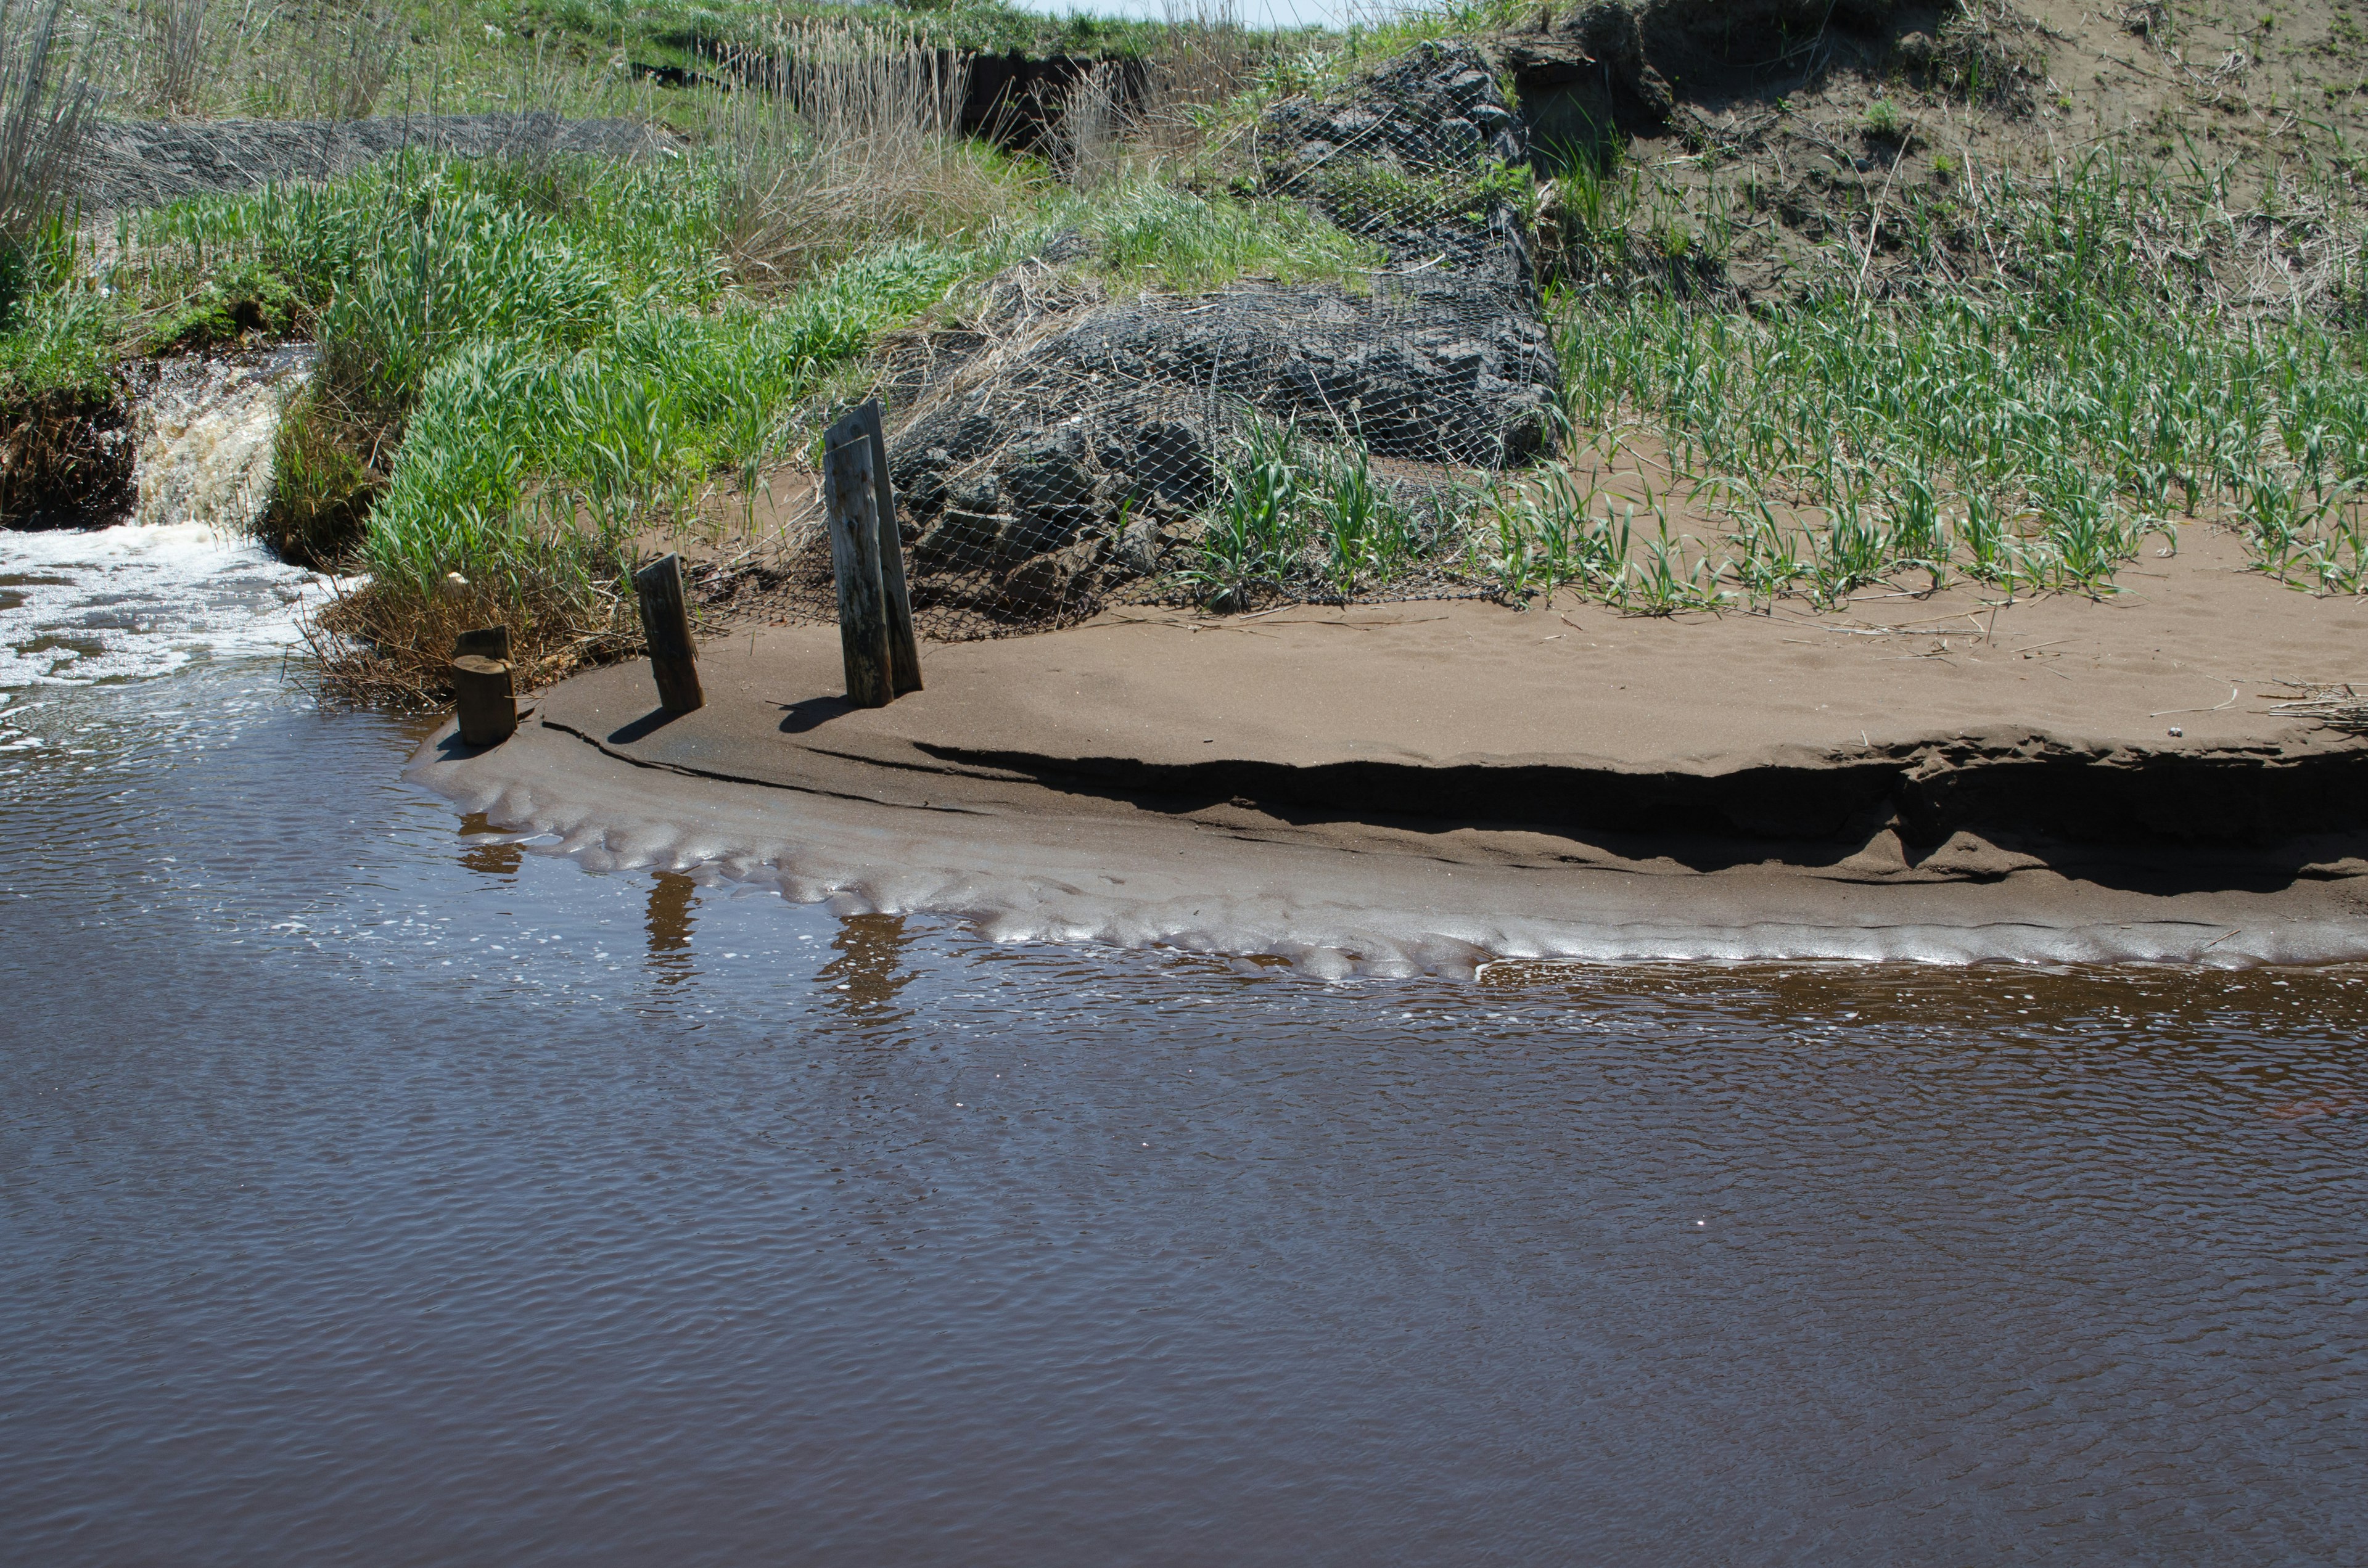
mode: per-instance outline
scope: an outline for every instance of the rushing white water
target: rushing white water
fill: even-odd
[[[255,524],[269,496],[275,440],[287,403],[308,381],[314,356],[310,348],[283,349],[251,361],[176,359],[161,362],[154,386],[139,400],[134,478],[137,499],[134,521],[146,525],[199,523],[238,531]]]
[[[274,439],[285,404],[310,374],[311,350],[284,350],[250,362],[167,360],[136,410],[135,512],[132,521],[99,529],[0,530],[0,689],[127,680],[165,674],[200,656],[275,655],[295,642],[301,608],[331,589],[329,578],[279,561],[247,534],[269,489]]]
[[[85,684],[156,676],[176,669],[197,655],[274,654],[295,642],[297,615],[307,597],[327,593],[329,579],[275,559],[262,545],[199,523],[126,524],[97,530],[0,531],[0,689],[50,683]]]

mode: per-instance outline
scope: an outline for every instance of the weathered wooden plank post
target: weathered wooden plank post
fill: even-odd
[[[923,688],[916,640],[912,621],[899,523],[890,472],[882,411],[877,398],[868,400],[854,412],[870,438],[881,565],[888,615],[889,649],[894,693],[899,696]]]
[[[642,623],[662,708],[672,713],[689,713],[703,706],[703,694],[698,674],[679,555],[671,552],[634,573],[633,579]]]
[[[867,707],[886,706],[895,695],[889,632],[889,615],[881,559],[879,517],[871,439],[858,415],[850,414],[834,424],[825,434],[824,491],[825,518],[831,542],[847,696],[849,704]]]

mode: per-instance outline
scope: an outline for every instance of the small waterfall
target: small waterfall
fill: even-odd
[[[310,347],[280,349],[249,360],[174,358],[158,362],[154,381],[138,399],[135,409],[134,522],[145,526],[198,523],[232,534],[244,534],[255,526],[269,498],[275,438],[284,408],[310,378],[315,356]]]
[[[293,642],[300,608],[331,589],[330,579],[276,560],[250,533],[269,496],[275,439],[282,412],[311,375],[314,353],[307,347],[237,360],[170,359],[161,362],[133,403],[135,510],[130,521],[96,529],[0,530],[0,691],[48,685],[104,683],[165,675],[200,657],[269,656]],[[0,751],[21,742],[0,725]]]

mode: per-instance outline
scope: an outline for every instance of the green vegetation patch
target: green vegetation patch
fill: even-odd
[[[2176,549],[2179,525],[2198,519],[2240,529],[2262,571],[2312,592],[2368,590],[2362,494],[2368,483],[2368,347],[2357,327],[2364,234],[2358,210],[2338,204],[2284,213],[2231,210],[2226,182],[2101,151],[2039,180],[1988,175],[1899,214],[1892,243],[1922,261],[1930,285],[1884,299],[1866,287],[1872,257],[1850,235],[1836,236],[1793,300],[1740,310],[1720,297],[1715,255],[1643,240],[1665,225],[1634,170],[1581,171],[1554,192],[1565,286],[1555,305],[1570,428],[1612,447],[1639,438],[1667,460],[1657,486],[1603,484],[1603,465],[1574,460],[1501,492],[1474,561],[1511,588],[1568,585],[1611,603],[1651,612],[1759,603],[1791,593],[1829,605],[1873,583],[1934,585],[1960,576],[1999,587],[2112,592],[2115,574],[2154,540]],[[2250,286],[2266,240],[2284,260],[2283,299]]]
[[[388,584],[427,594],[449,571],[472,577],[616,573],[627,564],[620,552],[636,530],[687,511],[691,489],[717,468],[747,464],[786,444],[781,415],[870,346],[877,332],[933,304],[971,268],[968,258],[923,244],[862,256],[767,310],[738,307],[706,315],[649,314],[622,321],[596,344],[564,354],[531,338],[479,337],[439,361],[424,383],[386,494],[373,512],[362,550],[367,566]]]
[[[502,8],[509,29],[528,38],[554,34],[612,46],[625,44],[648,62],[692,66],[730,51],[759,46],[769,29],[785,21],[848,22],[914,36],[932,47],[1042,57],[1064,54],[1114,58],[1140,55],[1156,47],[1167,31],[1164,23],[1095,16],[1083,10],[1058,17],[986,0],[878,0],[845,4],[732,0],[712,4],[627,4],[622,0],[529,0]]]
[[[1082,193],[1060,191],[1044,203],[1039,233],[1074,232],[1093,242],[1093,269],[1117,281],[1190,292],[1219,288],[1247,275],[1287,282],[1347,280],[1386,263],[1382,247],[1347,233],[1295,201],[1196,193],[1150,180],[1136,180]]]

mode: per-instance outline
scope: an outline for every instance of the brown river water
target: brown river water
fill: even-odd
[[[1478,980],[1318,980],[1285,968],[1162,952],[995,943],[944,921],[857,915],[650,872],[599,875],[488,830],[398,778],[423,725],[310,710],[268,656],[199,653],[96,686],[13,684],[0,728],[0,1562],[46,1564],[735,1564],[2360,1562],[2368,1551],[2368,971],[1895,966],[1489,968]]]

